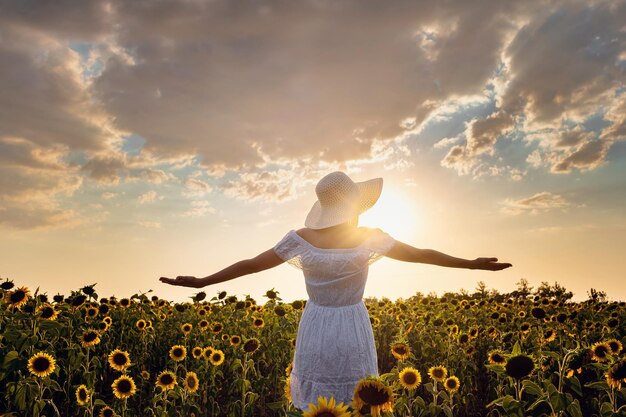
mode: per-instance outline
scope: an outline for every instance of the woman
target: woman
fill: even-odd
[[[357,382],[368,375],[378,375],[376,348],[368,313],[362,298],[370,264],[383,256],[402,261],[432,264],[448,267],[498,271],[513,266],[508,263],[498,263],[496,258],[478,258],[471,260],[453,257],[430,249],[419,249],[395,240],[382,230],[357,227],[359,215],[374,205],[382,191],[382,178],[355,183],[343,172],[333,172],[320,180],[315,189],[318,198],[305,220],[306,228],[290,231],[272,248],[251,259],[240,261],[212,275],[202,278],[179,276],[175,279],[160,277],[161,282],[197,288],[218,283],[274,267],[286,261],[303,270],[308,298],[300,320],[291,372],[291,395],[294,406],[307,411],[309,403],[317,403],[318,396],[333,397],[339,402],[350,404]]]

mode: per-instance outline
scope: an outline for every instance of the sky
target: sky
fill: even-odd
[[[473,291],[479,281],[501,292],[513,291],[522,277],[533,286],[557,282],[574,293],[574,300],[586,300],[589,288],[606,291],[610,300],[626,300],[624,285],[626,221],[626,1],[397,1],[315,0],[291,1],[111,0],[56,1],[1,0],[0,11],[0,277],[54,296],[94,283],[100,296],[146,293],[181,302],[200,290],[171,286],[157,281],[160,276],[192,275],[202,277],[273,247],[290,229],[299,229],[316,198],[314,186],[325,174],[340,170],[358,182],[381,176],[385,182],[379,202],[359,219],[362,226],[379,227],[401,242],[469,259],[494,256],[514,266],[499,272],[467,270],[401,262],[384,258],[371,266],[365,296],[407,298],[418,292]],[[287,264],[203,289],[211,296],[222,290],[262,301],[265,291],[274,287],[284,300],[307,299],[302,273]]]

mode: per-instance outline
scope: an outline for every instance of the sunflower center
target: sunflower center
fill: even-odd
[[[34,360],[33,364],[33,368],[38,372],[43,372],[48,370],[51,365],[49,359],[45,357],[39,357]]]
[[[122,393],[127,393],[131,391],[131,384],[129,380],[123,379],[120,382],[119,380],[117,387],[119,392],[120,391]]]
[[[85,342],[90,342],[94,341],[97,337],[97,334],[94,332],[90,332],[85,334],[84,339]]]
[[[444,374],[442,370],[440,369],[436,369],[434,370],[433,371],[433,377],[436,378],[440,379],[444,377]]]
[[[336,417],[336,415],[332,412],[327,411],[322,411],[321,413],[317,413],[316,412],[315,417]]]
[[[163,385],[168,385],[172,383],[173,381],[173,379],[171,375],[169,374],[165,374],[161,376],[160,380]]]
[[[446,384],[447,388],[451,390],[456,388],[457,386],[456,381],[454,379],[450,379],[446,381]]]
[[[183,352],[182,349],[178,348],[176,348],[173,353],[174,353],[174,356],[179,357],[183,356]]]
[[[403,379],[406,384],[410,385],[414,384],[417,380],[417,377],[415,373],[411,372],[406,372],[408,373],[404,374]]]
[[[46,308],[42,309],[41,316],[43,318],[47,318],[52,317],[54,310],[50,307],[44,307]]]
[[[389,400],[389,396],[387,392],[383,389],[379,387],[371,385],[360,388],[358,393],[359,397],[365,402],[373,406],[381,405],[385,403]]]
[[[26,295],[24,291],[22,290],[16,290],[16,291],[12,293],[10,297],[11,303],[16,303],[22,301],[25,297]]]
[[[126,364],[127,363],[127,359],[125,355],[120,353],[118,353],[114,355],[113,360],[115,364],[121,366]]]
[[[87,393],[84,389],[80,389],[82,390],[79,390],[79,397],[81,401],[86,401],[87,399]]]
[[[196,380],[193,378],[191,377],[187,379],[187,384],[189,388],[195,388],[196,384]]]

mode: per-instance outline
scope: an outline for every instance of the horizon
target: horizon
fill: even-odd
[[[288,5],[270,1],[243,4],[170,1],[145,4],[112,0],[103,2],[8,4],[0,5],[0,254],[0,280],[11,279],[16,285],[64,295],[95,282],[98,293],[123,297],[150,290],[161,298],[181,302],[200,291],[251,296],[257,300],[272,287],[286,300],[307,299],[303,274],[287,265],[201,289],[173,287],[158,281],[160,276],[194,275],[200,278],[273,247],[289,230],[301,228],[315,198],[315,183],[330,171],[343,170],[356,182],[382,176],[384,183],[379,201],[361,216],[359,225],[381,228],[399,241],[463,258],[495,257],[514,266],[499,272],[461,270],[382,259],[371,266],[364,297],[408,298],[416,293],[472,292],[479,281],[502,293],[511,292],[522,277],[536,288],[543,282],[558,282],[582,302],[591,288],[606,292],[608,300],[626,300],[624,284],[626,229],[626,3],[606,1],[574,2],[551,1],[418,4],[407,0],[386,9],[366,2],[307,1]]]

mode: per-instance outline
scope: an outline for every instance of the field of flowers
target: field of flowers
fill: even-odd
[[[377,344],[380,376],[363,379],[357,386],[352,404],[336,404],[334,399],[322,399],[306,414],[294,408],[289,401],[288,384],[297,326],[306,301],[283,302],[276,290],[269,290],[262,301],[219,293],[209,299],[204,292],[196,293],[188,303],[176,303],[139,293],[126,298],[99,298],[92,284],[70,294],[50,296],[6,280],[0,285],[0,415],[13,416],[273,416],[339,417],[371,416],[622,416],[626,415],[626,359],[622,349],[625,333],[626,302],[607,302],[604,294],[592,290],[586,302],[570,302],[571,294],[545,284],[535,292],[519,291],[506,295],[488,291],[447,293],[440,297],[420,294],[402,300],[366,299]]]

